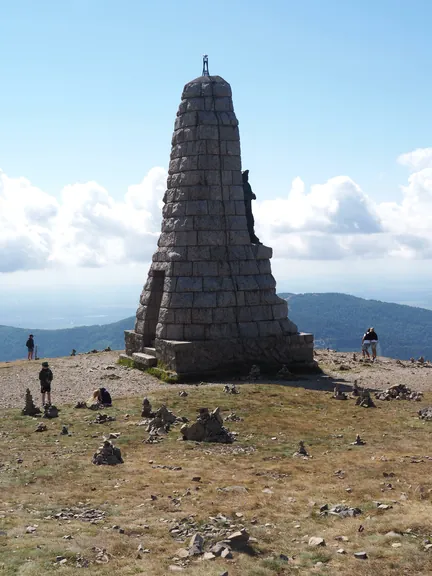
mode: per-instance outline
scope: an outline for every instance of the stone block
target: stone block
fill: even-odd
[[[237,276],[240,274],[239,261],[231,261],[230,260],[229,265],[231,271],[231,275],[233,276]]]
[[[229,197],[231,201],[242,201],[244,204],[244,194],[243,187],[238,185],[231,185],[229,188]]]
[[[241,155],[240,142],[238,141],[227,141],[226,144],[226,154],[230,155],[239,156]]]
[[[218,276],[218,263],[210,261],[201,261],[197,262],[193,262],[193,276]]]
[[[255,306],[261,304],[261,291],[259,290],[252,290],[248,291],[244,291],[244,297],[246,305],[251,306]]]
[[[277,304],[272,306],[273,314],[273,318],[276,320],[283,319],[287,318],[288,314],[288,305],[285,301],[285,303]]]
[[[187,249],[187,259],[190,261],[198,261],[202,260],[207,261],[211,260],[211,254],[210,247],[206,246],[194,246]]]
[[[198,139],[198,134],[197,127],[189,127],[185,128],[175,129],[172,139],[172,144],[176,144],[189,141],[194,141]]]
[[[171,298],[170,305],[173,308],[192,308],[193,302],[193,292],[176,292],[171,294]]]
[[[207,215],[208,213],[208,204],[206,200],[199,200],[195,201],[190,201],[186,203],[186,213],[188,216],[203,215]]]
[[[219,216],[224,214],[224,206],[222,202],[217,200],[209,200],[208,203],[208,214],[211,215]]]
[[[136,364],[137,364],[146,368],[154,366],[157,364],[157,359],[154,357],[150,355],[143,353],[136,352],[138,353],[132,353],[132,358]]]
[[[176,247],[191,246],[197,245],[197,231],[179,231],[173,233],[173,240],[174,244],[171,244]]]
[[[218,275],[221,276],[231,276],[232,274],[230,264],[229,262],[223,262],[219,261],[218,264]]]
[[[142,320],[136,319],[134,328],[135,332],[139,334],[143,334],[144,332],[144,320]]]
[[[219,127],[220,135],[220,140],[235,141],[239,142],[240,139],[238,126],[221,126]]]
[[[179,202],[183,202],[188,200],[188,189],[182,188],[171,188],[166,191],[164,198],[164,201],[167,203]]]
[[[219,140],[215,139],[216,140],[205,140],[206,144],[207,154],[215,155],[219,155],[222,154]]]
[[[196,136],[195,140],[214,140],[219,141],[219,130],[217,126],[211,125],[199,125],[196,129]]]
[[[260,321],[269,320],[273,320],[273,315],[272,306],[268,305],[259,305],[251,307],[251,308],[253,320],[258,322]]]
[[[158,323],[156,326],[156,338],[166,338],[166,324]]]
[[[172,158],[174,159],[170,160],[168,171],[168,172],[170,175],[176,173],[178,173],[180,170],[180,158]],[[198,167],[194,168],[197,169],[197,168]]]
[[[282,330],[279,322],[275,321],[261,321],[257,322],[259,331],[259,337],[276,336],[282,336]]]
[[[172,174],[178,171],[182,172],[199,170],[199,159],[202,156],[194,155],[185,156],[180,158],[178,164],[178,170],[173,170]]]
[[[248,232],[246,228],[243,230],[229,231],[228,234],[228,244],[233,245],[246,245],[250,244],[250,237]]]
[[[149,291],[143,290],[140,296],[140,304],[143,305],[147,305],[149,301],[151,296],[151,292]]]
[[[194,229],[194,221],[192,216],[188,217],[170,218],[165,218],[162,223],[162,232],[190,231]]]
[[[283,319],[279,319],[279,323],[284,334],[288,334],[295,335],[298,331],[298,329],[296,325],[291,321],[287,318]]]
[[[260,289],[263,290],[274,288],[276,287],[276,283],[274,277],[270,274],[260,274],[262,275],[257,275],[255,278],[257,282]]]
[[[201,170],[220,170],[221,166],[220,164],[220,160],[219,156],[215,155],[201,155],[198,160],[198,164],[197,168]]]
[[[206,185],[201,185],[197,186],[187,187],[188,193],[188,202],[192,201],[207,200],[212,199],[212,190],[210,186]]]
[[[218,118],[215,112],[211,111],[199,111],[198,114],[198,120],[197,124],[200,125],[218,125]]]
[[[142,320],[144,319],[147,307],[142,305],[138,307],[136,314],[136,319],[138,320]]]
[[[277,296],[274,289],[270,289],[266,290],[262,290],[260,291],[261,303],[264,304],[279,304],[283,303],[283,300]]]
[[[185,99],[181,102],[181,106],[183,103],[185,107],[185,111],[200,111],[205,109],[205,103],[203,98],[198,97],[196,98],[189,98]]]
[[[175,236],[174,232],[164,232],[160,234],[158,242],[158,246],[162,247],[169,246],[174,246],[175,244]]]
[[[255,258],[258,260],[262,259],[266,259],[270,260],[272,258],[272,254],[273,254],[272,248],[262,245],[252,245],[252,249],[254,252]]]
[[[223,229],[222,224],[222,217],[218,216],[210,215],[204,216],[194,216],[194,224],[195,230],[200,231],[219,231]]]
[[[226,245],[226,239],[225,232],[221,231],[198,231],[197,244],[201,246],[207,246]]]
[[[212,293],[212,295],[217,296],[217,306],[221,308],[236,306],[237,302],[236,297],[236,293],[233,291],[221,291],[223,292],[218,292]]]
[[[173,267],[173,275],[174,277],[185,276],[192,276],[192,262],[174,262]]]
[[[181,128],[191,127],[195,127],[199,124],[197,120],[197,112],[187,112],[176,118],[174,127],[176,131],[177,130]]]
[[[198,292],[194,294],[193,307],[195,308],[215,308],[217,305],[217,292]]]
[[[260,289],[257,281],[257,276],[246,276],[242,275],[235,277],[235,282],[238,290],[251,291]]]
[[[222,98],[216,98],[214,101],[214,106],[216,111],[220,111],[231,112],[233,111],[233,108],[232,99],[228,97],[224,97]]]
[[[247,231],[247,224],[245,216],[229,215],[225,217],[225,225],[227,230],[234,231]]]
[[[238,323],[239,333],[241,338],[256,338],[259,336],[259,332],[257,323],[253,322],[240,322]]]
[[[236,170],[238,171],[233,171],[233,177],[232,175],[233,185],[236,186],[242,187],[243,183],[242,176],[242,174],[240,170]]]
[[[202,291],[203,286],[202,277],[185,276],[187,277],[177,277],[177,281],[176,292],[198,292]]]
[[[210,186],[210,199],[222,201],[223,200],[223,196],[221,186],[219,185],[215,186]]]
[[[176,310],[174,310],[174,322],[171,323],[173,324],[190,324],[192,320],[192,313],[190,309],[191,308],[176,308]],[[169,322],[166,323],[169,324]]]
[[[226,82],[216,82],[212,87],[212,96],[217,97],[215,98],[227,97],[231,98],[232,97],[232,93],[230,85]]]
[[[171,294],[175,294],[170,292],[165,292],[162,294],[161,305],[160,303],[161,308],[167,308],[170,306],[171,302]]]
[[[174,292],[176,289],[177,277],[171,276],[164,278],[163,292]]]
[[[233,181],[232,177],[232,173],[231,171],[223,170],[221,172],[221,184],[224,186],[228,186],[232,185]],[[231,198],[227,198],[228,200]]]
[[[165,338],[169,340],[178,340],[180,341],[184,339],[184,328],[183,324],[179,324],[175,323],[177,324],[167,324],[166,327],[166,333]]]
[[[234,286],[232,278],[224,277],[203,277],[203,288],[204,292],[221,291],[234,291]]]
[[[252,311],[252,307],[248,306],[242,306],[244,307],[239,307],[237,310],[237,321],[240,322],[245,322],[249,323],[254,321],[254,319]]]
[[[233,261],[241,261],[246,259],[246,255],[245,248],[244,246],[228,246],[227,249],[228,256],[228,260]]]
[[[235,323],[237,320],[235,310],[237,310],[233,307],[228,307],[224,308],[217,308],[213,309],[213,323]]]
[[[241,201],[236,200],[235,203],[235,213],[238,215],[245,215],[246,213],[245,205],[244,201],[240,200]]]
[[[211,186],[220,186],[221,184],[221,171],[219,170],[205,170],[204,173],[204,181],[203,183],[208,185]]]
[[[238,262],[239,270],[239,274],[242,275],[254,275],[259,274],[259,271],[257,261],[253,260],[244,260]]]
[[[206,339],[211,340],[217,340],[235,338],[238,336],[238,328],[236,324],[224,323],[226,324],[211,324],[210,326],[206,326]]]
[[[229,201],[225,201],[223,204],[224,208],[224,213],[223,211],[224,216],[235,216],[236,214],[236,207],[234,202]]]
[[[159,311],[158,319],[160,323],[164,323],[166,324],[175,322],[175,311],[171,309],[165,308],[160,308]]]
[[[149,276],[157,276],[162,272],[164,272],[166,276],[172,275],[173,268],[174,264],[173,262],[152,262],[152,263],[149,270]]]
[[[164,205],[162,212],[164,218],[168,218],[173,217],[177,218],[186,215],[186,211],[187,203],[183,202],[171,202]]]
[[[185,340],[192,340],[190,341],[199,340],[204,340],[205,336],[205,325],[201,324],[200,325],[196,324],[184,325],[184,336]]]
[[[196,98],[201,97],[201,82],[197,81],[192,81],[187,84],[184,87],[182,95],[182,100],[192,98]]]
[[[218,121],[219,126],[238,126],[238,121],[236,117],[234,112],[227,111],[225,112],[218,112],[216,113]]]
[[[211,324],[212,322],[212,309],[204,308],[193,308],[192,311],[192,324]]]
[[[225,246],[211,246],[210,248],[211,260],[220,261],[224,262],[227,258],[227,247]]]
[[[222,169],[225,170],[241,170],[241,160],[240,156],[228,156],[228,155],[223,157],[222,165]]]
[[[269,260],[257,260],[258,269],[260,274],[270,274],[271,276],[271,265]]]

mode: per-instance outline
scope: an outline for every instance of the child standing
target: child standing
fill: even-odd
[[[51,383],[53,379],[53,374],[49,366],[48,362],[42,362],[42,368],[39,374],[39,378],[41,386],[42,402],[42,406],[46,405],[45,404],[45,395],[47,395],[47,404],[51,406]]]
[[[33,358],[35,344],[34,342],[34,338],[32,334],[30,334],[28,339],[26,343],[26,346],[28,350],[28,360],[32,360]]]

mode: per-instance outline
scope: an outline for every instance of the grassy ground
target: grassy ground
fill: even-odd
[[[116,415],[117,421],[103,425],[90,424],[96,413],[62,406],[59,419],[47,421],[48,431],[34,434],[37,421],[14,410],[0,412],[0,574],[34,576],[44,573],[79,574],[84,570],[76,566],[77,556],[89,561],[89,573],[102,576],[110,574],[158,576],[169,574],[175,553],[183,545],[172,538],[168,530],[176,522],[193,514],[198,525],[221,513],[233,519],[233,525],[245,527],[254,539],[250,553],[234,552],[233,560],[192,561],[181,573],[193,576],[217,576],[227,570],[230,576],[270,576],[296,574],[345,575],[354,571],[359,575],[424,575],[432,573],[432,551],[425,550],[425,542],[432,534],[432,459],[428,458],[432,423],[420,422],[415,414],[421,404],[409,402],[381,402],[376,409],[357,408],[352,401],[334,401],[328,392],[276,385],[243,385],[239,395],[224,395],[221,386],[187,388],[189,395],[183,399],[165,383],[151,398],[154,408],[165,402],[175,413],[195,420],[197,407],[221,407],[223,417],[234,410],[244,421],[226,423],[231,430],[238,432],[238,441],[230,446],[178,442],[179,432],[175,427],[161,444],[151,445],[141,442],[147,436],[143,427],[139,427],[141,398],[121,399],[107,413]],[[122,433],[115,445],[120,446],[125,463],[116,467],[93,466],[90,459],[107,431]],[[59,520],[52,517],[63,509],[100,509],[105,516],[95,524],[76,519]],[[319,515],[319,506],[342,504],[361,508],[362,514],[353,519]],[[292,457],[300,439],[304,441],[313,458],[305,460]],[[311,535],[324,538],[327,546],[313,549],[307,545]],[[367,442],[366,446],[350,446],[358,431]],[[97,562],[98,548],[106,550],[106,564]],[[393,505],[386,511],[377,509],[374,500]],[[68,425],[72,436],[60,436],[61,424]],[[356,560],[353,553],[366,551],[368,560]],[[157,464],[182,468],[178,470],[152,468]],[[242,491],[220,491],[229,486],[243,486]],[[55,564],[57,555],[68,559],[64,565]],[[138,555],[138,545],[151,552]],[[33,533],[26,533],[27,526],[37,526]],[[288,562],[279,558],[280,553],[290,557]],[[199,483],[192,481],[193,476],[202,476]],[[400,535],[385,535],[392,530]]]

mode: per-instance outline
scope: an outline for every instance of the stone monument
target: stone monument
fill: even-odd
[[[168,368],[182,375],[192,375],[258,363],[279,366],[311,366],[313,362],[313,334],[300,334],[296,325],[288,319],[288,303],[276,295],[276,283],[271,271],[272,248],[252,242],[246,214],[241,162],[239,128],[233,105],[231,87],[223,78],[206,74],[185,85],[174,128],[167,186],[164,198],[162,229],[150,268],[147,281],[141,294],[134,330],[124,332],[126,354],[140,364],[151,366],[159,360]]]

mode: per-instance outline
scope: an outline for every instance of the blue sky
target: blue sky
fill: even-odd
[[[418,260],[411,268],[413,276],[421,278],[424,262],[432,257],[432,222],[424,221],[423,214],[432,214],[431,81],[432,44],[430,40],[432,2],[424,0],[268,0],[221,0],[211,3],[194,0],[162,0],[155,2],[132,0],[0,0],[0,168],[4,176],[6,226],[0,218],[0,226],[10,231],[4,246],[32,246],[31,256],[17,270],[0,266],[0,278],[8,283],[61,282],[69,273],[69,280],[115,282],[122,274],[102,263],[106,255],[96,255],[101,268],[81,270],[78,276],[66,260],[67,272],[52,268],[53,257],[68,248],[62,232],[70,227],[69,247],[85,238],[87,262],[97,249],[89,244],[98,232],[88,215],[99,211],[101,201],[107,210],[107,225],[116,224],[115,214],[130,214],[131,204],[124,201],[129,186],[142,184],[132,193],[151,203],[155,222],[159,226],[160,212],[154,191],[163,186],[164,174],[151,169],[168,166],[173,125],[184,83],[200,75],[202,53],[209,54],[210,73],[222,76],[232,84],[236,114],[240,123],[243,167],[250,169],[251,184],[262,205],[257,204],[259,234],[275,249],[274,268],[282,289],[290,291],[290,275],[295,274],[297,288],[305,277],[304,290],[320,291],[320,282],[311,277],[311,260],[319,261],[320,276],[361,278],[386,270],[395,278],[403,258],[403,277],[410,273],[410,259]],[[148,260],[157,240],[137,235],[130,242],[150,243],[134,274],[134,281],[145,280]],[[344,222],[349,229],[356,211],[365,226],[355,237],[338,228]],[[13,216],[33,197],[32,215],[43,204],[43,215],[30,222],[28,214]],[[62,197],[63,187],[78,184],[70,189],[67,203]],[[358,259],[347,274],[346,258]],[[22,176],[43,192],[21,183]],[[407,186],[411,170],[412,179],[405,194],[400,186]],[[75,228],[87,218],[87,229]],[[294,178],[296,193],[288,197]],[[2,183],[0,178],[0,212],[2,204]],[[60,214],[52,225],[51,214]],[[397,158],[416,149],[414,155]],[[17,197],[21,187],[27,196]],[[156,234],[151,226],[143,232]],[[51,262],[47,273],[43,262]]]
[[[9,176],[25,176],[49,193],[57,194],[64,184],[95,179],[108,188],[113,195],[122,194],[129,183],[138,182],[152,166],[168,164],[172,127],[183,84],[200,73],[202,52],[210,54],[210,72],[220,74],[233,85],[235,109],[241,125],[243,160],[261,194],[273,194],[275,189],[300,174],[307,183],[321,182],[337,174],[348,174],[370,193],[385,198],[395,195],[403,170],[396,165],[397,155],[429,144],[431,118],[430,96],[432,80],[429,73],[432,45],[428,37],[432,6],[428,1],[381,0],[356,2],[352,0],[321,0],[219,1],[213,6],[198,0],[147,2],[143,1],[71,0],[1,1],[0,38],[2,88],[0,92],[0,166]]]

